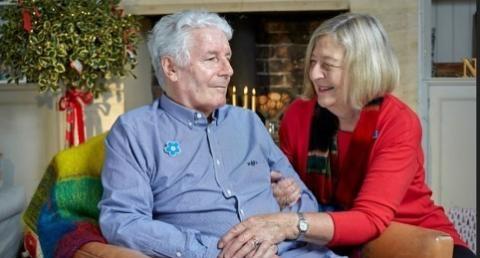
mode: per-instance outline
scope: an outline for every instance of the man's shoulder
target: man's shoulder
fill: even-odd
[[[249,109],[242,108],[237,106],[225,105],[225,109],[224,111],[226,115],[227,118],[231,119],[236,122],[241,123],[247,120],[254,118],[256,115],[256,113]]]
[[[163,110],[159,109],[158,106],[158,99],[150,104],[138,107],[128,111],[120,116],[119,119],[123,122],[121,123],[133,124],[137,124],[142,122],[143,121],[152,121],[153,117],[157,116],[163,113]]]

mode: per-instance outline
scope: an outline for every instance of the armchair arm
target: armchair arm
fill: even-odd
[[[73,258],[149,258],[149,257],[137,251],[123,247],[106,244],[98,242],[89,242],[81,247],[74,255]]]
[[[371,241],[364,246],[361,252],[361,258],[416,258],[420,257],[427,258],[451,258],[453,253],[453,239],[447,234],[436,230],[428,229],[401,223],[392,222],[390,226],[377,238]],[[147,258],[149,257],[135,250],[122,247],[96,242],[89,242],[81,247],[75,254],[73,258]]]
[[[453,254],[453,239],[448,234],[439,231],[401,223],[396,222],[392,222],[382,234],[377,238],[367,243],[363,248],[361,252],[361,258],[381,258],[385,257],[394,258],[416,258],[420,257],[427,258],[451,258]]]

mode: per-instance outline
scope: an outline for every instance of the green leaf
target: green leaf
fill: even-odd
[[[67,25],[67,32],[70,33],[74,33],[75,31],[75,29],[74,24],[70,23],[68,24]]]
[[[60,73],[66,72],[65,71],[65,66],[63,64],[57,63],[54,68],[55,72]]]

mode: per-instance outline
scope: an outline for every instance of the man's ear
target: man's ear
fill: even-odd
[[[161,60],[161,65],[165,75],[169,80],[174,81],[174,82],[178,80],[178,76],[177,71],[178,73],[177,67],[173,59],[172,58],[167,56],[168,57],[163,57]]]

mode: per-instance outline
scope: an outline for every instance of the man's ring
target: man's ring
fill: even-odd
[[[253,238],[253,245],[255,249],[259,247],[261,244],[261,242],[255,238]]]

